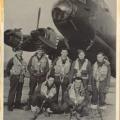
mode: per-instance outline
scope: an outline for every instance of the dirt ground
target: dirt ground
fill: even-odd
[[[107,100],[106,98],[107,105],[107,109],[102,112],[103,120],[115,120],[116,109],[115,108],[116,95],[115,88],[115,79],[112,78],[111,81],[111,85],[109,91],[108,95],[107,93]],[[22,110],[14,109],[14,111],[10,112],[7,110],[7,106],[5,104],[4,107],[4,120],[29,120],[31,119],[33,114],[32,113],[31,111],[26,111]],[[43,114],[42,114],[36,119],[39,120],[69,120],[70,116],[69,114],[63,114],[57,115],[59,114],[54,114],[49,117],[47,117]],[[29,89],[28,84],[29,80],[26,80],[24,84],[22,99],[23,103],[24,101],[25,103],[28,96],[28,93]],[[9,89],[9,78],[6,78],[4,82],[4,101],[6,104],[8,95]],[[95,111],[91,112],[90,110],[91,116],[82,118],[81,120],[101,120],[98,113]]]

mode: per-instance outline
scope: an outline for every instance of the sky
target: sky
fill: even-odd
[[[52,20],[51,13],[52,8],[54,5],[58,0],[3,0],[5,1],[4,4],[4,28],[5,30],[10,29],[18,28],[22,28],[23,33],[26,34],[30,34],[31,31],[35,29],[36,29],[37,22],[38,10],[40,6],[41,8],[41,13],[39,27],[45,27],[49,26],[52,27],[59,35],[59,33]],[[5,45],[4,48],[4,61],[7,62],[13,55],[12,49],[9,47]],[[116,4],[115,0],[104,0],[107,4],[109,6],[111,13],[112,11],[112,16],[115,17],[115,4]],[[24,52],[23,57],[24,57],[27,62],[31,56],[34,53]]]

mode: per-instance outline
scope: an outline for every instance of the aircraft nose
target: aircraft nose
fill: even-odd
[[[62,3],[58,3],[57,6],[56,4],[52,11],[52,15],[53,19],[57,21],[61,21],[66,19],[71,15],[72,11],[72,4],[69,2],[60,2]]]

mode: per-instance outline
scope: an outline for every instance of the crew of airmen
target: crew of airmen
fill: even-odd
[[[22,106],[21,99],[23,87],[25,77],[28,77],[27,74],[29,73],[29,95],[27,103],[28,104],[24,107],[26,111],[31,109],[31,110],[34,114],[34,119],[40,112],[53,113],[61,113],[70,112],[71,114],[76,113],[81,117],[88,114],[87,111],[88,104],[91,104],[91,108],[95,109],[99,106],[101,109],[105,109],[106,105],[106,95],[110,86],[110,78],[111,76],[110,63],[107,57],[101,52],[98,53],[96,57],[96,61],[92,66],[90,61],[86,58],[86,55],[84,50],[78,50],[78,56],[75,61],[72,61],[69,57],[69,52],[68,50],[63,48],[59,57],[52,61],[51,66],[50,64],[50,60],[48,56],[46,55],[45,51],[41,46],[36,52],[30,59],[28,65],[27,64],[24,60],[22,56],[23,52],[21,49],[16,49],[14,57],[9,61],[7,67],[7,71],[10,75],[10,87],[8,99],[8,110],[11,111],[15,108],[21,109]]]

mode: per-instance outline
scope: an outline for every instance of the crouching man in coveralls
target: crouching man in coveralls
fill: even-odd
[[[85,110],[87,106],[88,101],[87,103],[86,91],[86,87],[85,89],[82,78],[76,77],[73,82],[69,87],[65,94],[66,94],[65,98],[67,105],[68,108],[69,106],[71,113],[71,120],[74,118],[72,117],[76,117],[78,118],[88,115],[83,111],[87,111]]]
[[[52,107],[54,107],[54,103],[55,103],[57,99],[56,96],[56,88],[54,80],[54,76],[53,75],[49,75],[47,80],[46,81],[42,83],[41,88],[38,86],[38,87],[34,95],[33,94],[32,100],[31,109],[34,114],[34,118],[38,116],[38,115],[43,109],[43,107],[45,111],[49,113],[50,113],[54,112],[51,110],[55,109]]]

